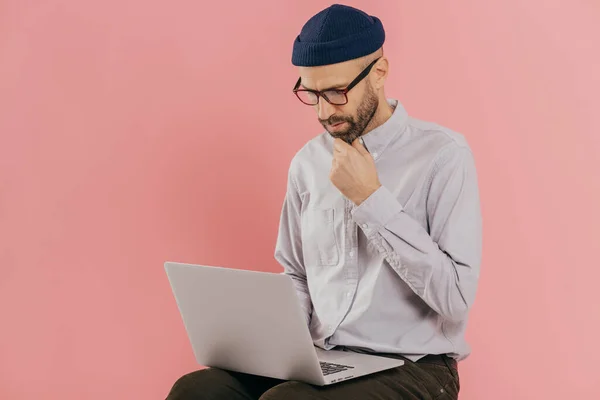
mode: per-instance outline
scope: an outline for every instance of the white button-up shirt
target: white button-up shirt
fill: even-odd
[[[468,313],[475,297],[481,258],[481,218],[477,179],[473,155],[463,136],[441,126],[411,118],[396,100],[388,100],[395,110],[386,122],[362,137],[367,149],[378,156],[375,160],[381,187],[359,206],[346,199],[329,180],[333,151],[333,138],[326,132],[308,142],[294,157],[289,168],[287,191],[284,201],[275,253],[275,257],[294,282],[315,345],[325,349],[341,346],[369,352],[401,354],[415,361],[427,354],[448,354],[460,360],[471,352],[464,336]]]

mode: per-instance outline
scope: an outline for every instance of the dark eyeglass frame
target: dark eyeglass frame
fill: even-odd
[[[347,87],[343,89],[330,89],[322,91],[313,90],[309,89],[299,89],[301,82],[301,76],[294,87],[293,91],[296,96],[303,104],[315,106],[319,103],[319,98],[322,97],[329,103],[333,105],[344,105],[348,103],[347,93],[361,81],[369,74],[372,68],[381,57],[379,57],[369,64]],[[344,95],[345,102],[341,103],[332,103],[327,97],[325,93],[329,92],[336,92],[336,94]],[[302,100],[298,92],[308,92],[312,93],[316,95],[316,103],[308,103]]]

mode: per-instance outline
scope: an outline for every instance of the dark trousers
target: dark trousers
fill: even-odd
[[[428,356],[416,362],[405,359],[405,364],[400,367],[331,385],[320,387],[296,381],[285,381],[211,368],[190,373],[177,380],[168,395],[167,400],[311,400],[321,399],[330,400],[390,400],[457,399],[460,386],[456,361],[444,356]]]

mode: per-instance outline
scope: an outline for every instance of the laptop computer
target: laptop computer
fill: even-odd
[[[382,357],[348,351],[326,350],[314,346],[306,321],[290,277],[283,274],[251,271],[211,266],[204,266],[171,262],[165,262],[165,269],[197,362],[204,366],[286,380],[295,380],[321,386],[339,382],[404,365],[404,360]]]

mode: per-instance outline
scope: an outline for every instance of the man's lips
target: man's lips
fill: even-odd
[[[336,131],[340,130],[345,126],[346,122],[342,121],[334,124],[330,124],[329,126],[329,130],[332,131]]]

